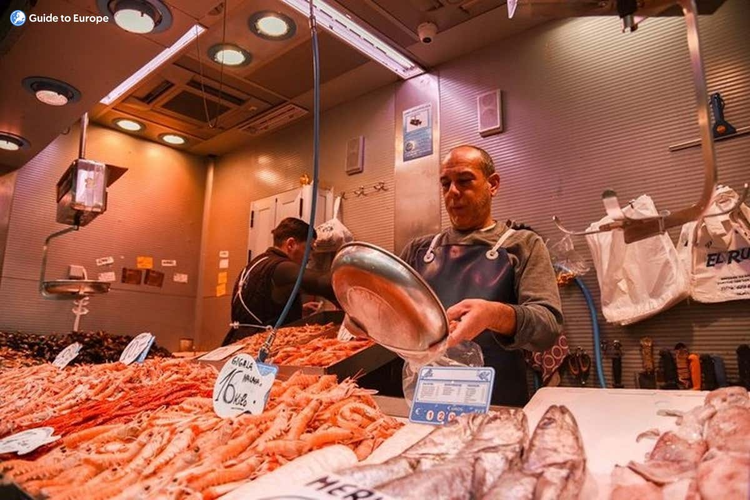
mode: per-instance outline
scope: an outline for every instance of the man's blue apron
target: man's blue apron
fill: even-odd
[[[514,269],[506,250],[500,246],[514,230],[508,229],[493,247],[485,244],[465,244],[437,245],[438,235],[434,238],[429,248],[418,250],[414,267],[433,289],[446,309],[465,299],[480,299],[511,304],[517,304]],[[486,366],[494,367],[496,374],[491,404],[523,407],[528,401],[528,395],[525,360],[521,350],[507,350],[501,347],[496,338],[497,334],[487,329],[472,340],[481,346]]]

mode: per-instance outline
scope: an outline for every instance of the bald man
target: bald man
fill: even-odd
[[[441,163],[440,178],[445,207],[452,226],[438,234],[415,239],[404,248],[400,257],[417,270],[435,291],[447,311],[448,319],[459,322],[449,335],[449,346],[471,339],[481,346],[486,366],[492,366],[496,372],[492,404],[522,406],[528,402],[528,396],[525,361],[521,350],[542,351],[551,347],[561,332],[563,317],[556,280],[547,248],[541,238],[531,231],[512,229],[492,218],[491,203],[501,184],[491,156],[485,151],[475,146],[460,146],[451,150]]]

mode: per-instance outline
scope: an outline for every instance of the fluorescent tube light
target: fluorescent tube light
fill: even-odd
[[[120,97],[177,53],[199,36],[206,31],[206,28],[198,24],[192,27],[179,39],[171,46],[165,49],[145,65],[124,81],[100,101],[103,105],[109,105],[113,103]]]
[[[425,72],[423,68],[400,53],[378,36],[374,34],[322,0],[313,0],[317,23],[330,31],[347,43],[397,74],[403,79],[407,79]],[[309,16],[309,4],[307,0],[282,0],[287,4],[306,16]]]

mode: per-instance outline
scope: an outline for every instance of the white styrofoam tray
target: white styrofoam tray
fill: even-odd
[[[554,404],[566,406],[574,415],[580,429],[586,453],[589,476],[581,498],[608,499],[610,490],[610,474],[616,464],[626,465],[630,460],[642,461],[655,444],[654,439],[644,439],[638,444],[635,437],[648,429],[657,428],[662,432],[675,428],[676,418],[660,416],[656,412],[666,409],[686,411],[703,404],[707,391],[674,391],[582,388],[541,388],[524,408],[528,418],[529,428],[532,432],[548,407]]]

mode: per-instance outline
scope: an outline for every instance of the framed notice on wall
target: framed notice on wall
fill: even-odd
[[[433,139],[432,106],[429,102],[403,111],[403,161],[405,162],[433,154]]]

